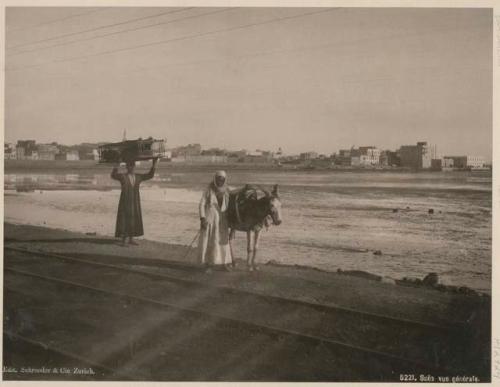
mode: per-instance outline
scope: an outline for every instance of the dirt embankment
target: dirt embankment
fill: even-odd
[[[208,277],[201,272],[193,271],[188,274],[197,280],[264,293],[363,310],[370,312],[439,323],[465,322],[470,318],[477,305],[489,305],[491,298],[487,295],[444,292],[432,287],[403,284],[398,285],[396,281],[387,281],[365,272],[328,272],[304,266],[285,266],[270,262],[261,267],[261,272],[256,275],[246,272],[243,261],[240,261],[237,270],[232,273],[217,272],[212,276]],[[4,228],[4,242],[9,245],[52,252],[74,252],[98,255],[123,260],[138,264],[142,262],[175,261],[196,266],[196,248],[189,251],[186,246],[143,240],[139,241],[140,245],[136,247],[121,247],[115,238],[93,234],[88,235],[57,229],[23,225],[16,225],[5,223]]]
[[[183,246],[140,240],[139,246],[121,247],[114,238],[31,226],[5,224],[5,246],[40,252],[49,252],[166,276],[164,281],[160,278],[150,279],[136,272],[121,272],[109,267],[76,266],[63,260],[5,249],[6,283],[5,314],[8,318],[6,328],[37,341],[48,342],[70,353],[83,353],[89,362],[115,368],[117,364],[127,364],[127,369],[135,369],[134,375],[144,380],[249,380],[396,381],[404,367],[398,362],[398,373],[387,361],[369,361],[370,351],[362,355],[357,351],[356,359],[326,347],[289,338],[284,341],[257,329],[258,335],[247,327],[264,326],[283,332],[296,332],[412,359],[427,364],[463,371],[484,381],[489,379],[490,299],[486,296],[438,291],[431,287],[400,286],[364,272],[334,273],[303,267],[266,264],[257,272],[247,272],[242,262],[231,272],[215,271],[210,276],[197,268],[195,251]],[[122,304],[92,296],[87,302],[83,293],[63,284],[49,286],[38,278],[31,279],[13,269],[25,270],[112,291],[118,291],[191,309],[208,316],[214,314],[231,320],[214,320],[205,328],[206,319],[159,312],[156,308],[144,309],[138,304]],[[43,367],[46,357],[30,355],[16,344],[6,348],[10,367],[28,359]],[[255,364],[228,361],[248,350]],[[210,332],[201,336],[187,334],[194,329]],[[144,369],[146,359],[154,359],[156,366]],[[169,348],[169,361],[162,365],[165,348]],[[170,336],[155,329],[166,325]],[[332,367],[329,362],[338,362],[339,367]],[[108,348],[114,350],[102,359]],[[17,338],[8,336],[7,343]],[[260,359],[261,352],[269,355]],[[71,304],[79,311],[71,311]],[[167,278],[178,278],[170,283]],[[53,375],[50,380],[61,380]]]

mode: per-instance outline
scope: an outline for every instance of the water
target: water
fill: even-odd
[[[279,184],[283,208],[283,224],[263,232],[258,259],[261,263],[272,259],[280,263],[306,265],[328,270],[362,270],[394,278],[421,277],[430,272],[437,272],[444,283],[468,286],[486,292],[491,292],[491,200],[491,173],[417,173],[357,172],[229,171],[229,184],[235,187],[248,183],[260,184],[269,188],[275,183]],[[113,235],[120,185],[110,179],[108,170],[97,169],[68,175],[60,173],[30,174],[5,174],[5,220],[11,222],[69,229],[75,231]],[[141,191],[146,238],[170,243],[189,244],[197,231],[199,222],[197,209],[202,190],[212,178],[210,172],[161,169],[153,180],[143,183]],[[241,232],[235,242],[235,253],[239,259],[246,255],[245,235]],[[373,255],[376,250],[382,251],[382,255]],[[435,214],[427,213],[431,207]]]

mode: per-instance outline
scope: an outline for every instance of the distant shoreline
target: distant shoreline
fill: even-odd
[[[347,167],[343,166],[325,167],[314,167],[299,165],[286,165],[279,166],[275,164],[265,163],[198,163],[180,162],[162,161],[159,165],[159,169],[183,170],[200,171],[219,169],[234,170],[247,170],[294,172],[328,172],[387,173],[454,173],[458,172],[491,175],[492,171],[489,169],[468,171],[470,170],[446,171],[424,170],[416,170],[404,167]],[[66,172],[71,171],[80,172],[86,170],[110,170],[114,164],[97,163],[99,162],[92,160],[66,161],[68,160],[4,160],[4,173],[21,172],[36,172],[43,171]],[[149,167],[150,162],[141,162],[140,168],[144,166]]]

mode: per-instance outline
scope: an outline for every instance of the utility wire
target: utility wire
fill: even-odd
[[[186,10],[184,7],[183,9],[174,11],[164,12],[156,14],[138,18],[131,19],[121,22],[102,26],[86,30],[55,36],[48,38],[36,41],[34,41],[17,45],[8,47],[6,47],[7,50],[22,47],[31,45],[55,40],[67,37],[81,34],[95,31],[121,25],[127,24],[133,22],[144,20],[173,13],[180,12]]]
[[[103,10],[109,9],[109,7],[101,7],[98,9],[94,9],[90,11],[84,12],[77,14],[70,15],[62,18],[56,19],[49,21],[26,27],[12,28],[7,28],[5,29],[9,32],[13,32],[22,31],[42,26],[56,23],[60,21],[62,21],[81,16],[86,15],[93,13],[100,12]]]
[[[395,34],[391,34],[379,37],[370,37],[341,42],[324,43],[311,46],[289,48],[285,49],[279,49],[260,51],[246,54],[230,56],[217,59],[205,59],[193,61],[170,63],[154,66],[139,67],[131,70],[125,74],[147,71],[146,70],[184,66],[209,64],[229,61],[234,60],[246,59],[271,55],[277,55],[285,53],[296,52],[316,51],[318,50],[335,48],[337,47],[382,40],[390,40],[415,37],[437,33],[446,33],[451,31],[467,29],[475,30],[483,27],[483,23],[478,25],[442,28],[436,28],[428,30],[424,32],[416,32],[404,34],[399,33]],[[68,77],[59,77],[63,79]]]
[[[214,30],[170,39],[147,43],[139,45],[112,50],[103,51],[98,53],[73,57],[47,62],[41,64],[10,69],[5,69],[8,72],[24,70],[32,68],[36,68],[54,63],[60,63],[69,62],[82,59],[86,59],[115,53],[128,51],[148,47],[199,38],[200,37],[208,36],[224,32],[234,31],[277,22],[294,19],[301,17],[309,16],[332,11],[335,7],[318,11],[311,12],[295,15],[276,18],[261,22],[245,24],[243,25]],[[223,11],[232,10],[235,8],[223,10]]]
[[[123,33],[137,31],[143,29],[153,28],[158,26],[165,25],[175,22],[180,21],[212,14],[221,12],[223,11],[213,11],[202,14],[192,15],[185,17],[166,21],[148,25],[109,33],[82,39],[75,40],[67,42],[63,42],[58,44],[26,50],[20,51],[13,54],[7,55],[9,58],[27,53],[58,47],[82,42],[91,41],[97,39],[120,34]],[[182,12],[194,9],[193,7],[178,11]]]

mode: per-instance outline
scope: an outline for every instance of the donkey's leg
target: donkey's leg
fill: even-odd
[[[252,246],[252,233],[251,231],[247,231],[247,266],[250,270],[251,268],[251,264]]]
[[[231,229],[230,231],[229,238],[229,244],[230,252],[232,259],[232,266],[235,267],[236,267],[236,262],[234,254],[233,249],[232,241],[234,240],[236,231],[235,229]]]
[[[254,270],[258,270],[257,266],[255,265],[255,261],[257,253],[259,246],[259,241],[260,231],[262,230],[256,230],[254,234],[253,252],[251,265]]]

